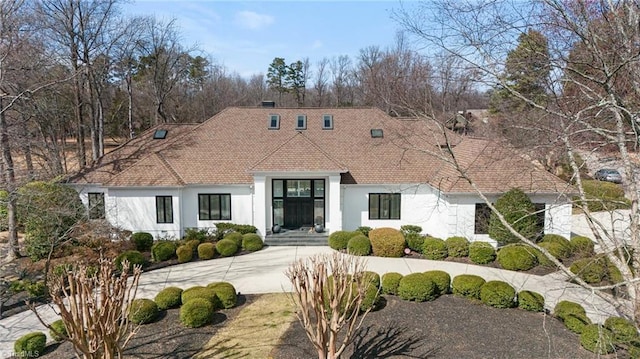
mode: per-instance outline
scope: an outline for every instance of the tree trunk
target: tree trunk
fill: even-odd
[[[8,235],[9,251],[6,259],[10,261],[16,258],[20,257],[17,231],[16,200],[16,184],[14,168],[9,141],[7,124],[5,114],[5,109],[3,103],[3,98],[0,94],[0,144],[2,155],[2,161],[4,165],[4,181],[8,195],[7,205]]]
[[[129,139],[133,139],[135,135],[133,125],[133,104],[132,85],[132,81],[131,70],[130,65],[127,70],[126,81],[128,100],[128,119],[129,135]]]

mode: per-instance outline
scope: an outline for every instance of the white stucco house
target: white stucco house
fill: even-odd
[[[360,226],[400,228],[403,224],[420,225],[425,233],[443,238],[456,235],[475,240],[488,240],[487,227],[488,209],[476,191],[482,191],[492,202],[511,188],[517,187],[527,193],[540,210],[540,221],[544,220],[544,231],[569,237],[571,221],[570,185],[545,171],[537,168],[514,150],[488,140],[461,136],[423,120],[391,117],[376,108],[298,108],[253,107],[249,108],[229,108],[200,124],[164,124],[144,133],[107,154],[92,166],[70,179],[68,183],[78,190],[92,218],[105,218],[113,225],[133,231],[146,231],[158,236],[181,237],[187,228],[212,228],[218,221],[255,225],[262,236],[268,235],[275,224],[292,229],[322,224],[328,233],[340,230],[353,230]]]

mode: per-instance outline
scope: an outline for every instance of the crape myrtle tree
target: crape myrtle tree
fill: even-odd
[[[640,172],[632,154],[638,142],[640,87],[640,3],[635,1],[581,0],[544,0],[529,2],[513,0],[468,1],[454,0],[437,0],[410,4],[396,11],[394,16],[425,48],[445,53],[479,72],[478,86],[497,89],[533,110],[516,125],[526,133],[541,134],[534,149],[562,152],[575,174],[580,172],[577,150],[584,150],[588,153],[606,149],[621,161],[631,208],[625,219],[628,224],[623,234],[613,230],[614,213],[605,220],[588,210],[582,177],[574,175],[571,179],[574,185],[566,194],[576,194],[576,204],[584,214],[594,239],[603,251],[608,261],[620,271],[624,282],[608,286],[592,286],[575,277],[575,282],[590,289],[616,307],[619,313],[640,323],[640,278],[635,274],[640,266],[640,213],[638,209],[638,197],[640,193]],[[505,75],[510,69],[509,61],[522,45],[522,37],[532,35],[535,31],[547,39],[548,61],[548,76],[536,83],[545,87],[534,91]],[[538,249],[550,258],[562,271],[572,276],[571,272],[545,250],[515,230],[496,209],[483,193],[477,192],[508,229],[523,242]],[[449,146],[444,146],[444,153],[433,153],[446,159],[473,188],[478,188],[465,171]],[[618,297],[609,291],[613,287],[624,287],[625,298]],[[428,118],[429,113],[415,113]]]

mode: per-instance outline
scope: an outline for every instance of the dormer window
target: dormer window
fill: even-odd
[[[371,137],[374,138],[383,138],[383,130],[381,129],[371,129]]]
[[[322,128],[328,130],[334,129],[333,128],[333,116],[331,115],[323,115],[323,121]]]
[[[307,119],[306,115],[299,115],[297,116],[296,129],[299,130],[305,130],[307,126]]]
[[[269,120],[269,124],[268,129],[273,130],[278,130],[280,126],[280,116],[277,114],[271,114]]]
[[[163,129],[158,129],[154,132],[153,139],[165,139],[167,135],[168,131],[169,130]]]

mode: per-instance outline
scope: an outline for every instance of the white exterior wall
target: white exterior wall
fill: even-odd
[[[343,185],[343,230],[354,230],[361,226],[368,226],[372,228],[389,227],[400,229],[401,225],[417,225],[422,227],[423,233],[440,237],[446,237],[449,230],[448,221],[449,205],[438,196],[438,192],[428,185],[420,184],[407,184],[397,185]],[[401,193],[401,211],[399,220],[369,220],[369,193]]]
[[[237,224],[253,224],[253,214],[252,209],[253,194],[252,188],[248,185],[222,185],[218,186],[207,186],[187,187],[182,190],[182,216],[183,230],[190,228],[198,228],[202,229],[215,227],[215,223],[220,222],[231,222]],[[198,200],[198,194],[231,194],[231,220],[200,220],[198,210],[199,207]]]

